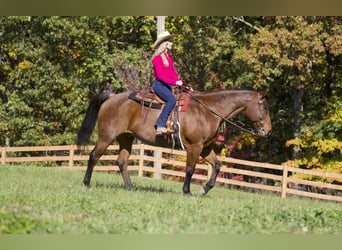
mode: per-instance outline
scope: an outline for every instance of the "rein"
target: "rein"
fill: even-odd
[[[215,111],[210,107],[194,96],[192,95],[191,90],[184,88],[184,90],[188,92],[191,98],[200,104],[208,110],[213,114],[217,116],[226,122],[245,132],[249,133],[255,136],[260,136],[255,131],[251,129],[245,128],[230,120],[224,117]],[[239,122],[241,123],[244,125],[246,125],[242,123],[243,122]]]

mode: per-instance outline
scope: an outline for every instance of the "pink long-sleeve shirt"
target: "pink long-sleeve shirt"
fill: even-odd
[[[173,61],[170,55],[168,54],[166,55],[169,65],[166,67],[163,63],[163,61],[161,55],[156,55],[152,60],[152,62],[154,70],[154,75],[155,79],[160,80],[170,85],[176,85],[176,83],[179,79],[174,66]]]

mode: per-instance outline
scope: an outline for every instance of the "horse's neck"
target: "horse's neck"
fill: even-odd
[[[253,92],[247,91],[242,91],[240,92],[236,92],[228,93],[227,101],[227,102],[231,104],[232,112],[227,115],[226,119],[233,117],[238,114],[242,112],[246,109],[246,104],[250,101],[251,101],[254,95]]]
[[[253,92],[249,91],[231,91],[227,90],[225,91],[213,92],[206,94],[208,95],[204,94],[199,98],[203,99],[203,102],[207,103],[210,108],[223,117],[227,119],[232,117],[240,113],[245,110],[246,103],[253,98]]]

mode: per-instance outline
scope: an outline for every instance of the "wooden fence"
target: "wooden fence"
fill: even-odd
[[[311,181],[301,179],[294,177],[296,173],[312,176],[327,178],[331,178],[338,181],[338,183],[342,183],[342,174],[337,174],[294,168],[284,165],[280,165],[242,160],[226,157],[218,157],[222,164],[221,170],[217,180],[217,184],[260,190],[264,190],[279,193],[283,199],[288,195],[295,195],[327,200],[342,202],[342,185]],[[75,145],[69,146],[46,146],[24,147],[1,147],[1,164],[9,164],[33,162],[40,162],[45,166],[55,166],[62,169],[79,170],[85,170],[90,151],[94,146],[86,146],[79,151]],[[184,170],[186,155],[185,151],[173,150],[170,156],[171,149],[165,148],[155,147],[143,144],[134,144],[130,162],[128,167],[129,171],[135,171],[139,177],[148,176],[162,176],[162,178],[175,179],[181,180],[184,176]],[[108,149],[105,155],[103,155],[94,170],[97,171],[120,171],[116,164],[118,149],[118,145],[112,145]],[[205,182],[210,176],[212,171],[208,164],[199,162],[196,166],[196,171],[192,179],[198,182]],[[159,151],[164,157],[157,158],[152,156],[154,151]],[[162,168],[156,168],[153,167],[155,162],[161,163]],[[316,190],[316,192],[310,192],[310,190]]]

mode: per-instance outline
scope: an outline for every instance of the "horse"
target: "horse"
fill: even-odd
[[[252,123],[257,135],[264,137],[268,135],[272,128],[266,94],[248,90],[223,90],[214,92],[190,92],[190,98],[188,102],[186,112],[179,112],[180,137],[186,151],[186,161],[185,176],[183,184],[183,194],[192,195],[190,185],[197,161],[200,156],[211,165],[213,170],[209,180],[200,189],[200,194],[205,195],[214,187],[221,165],[212,148],[219,133],[220,125],[242,112]],[[132,92],[127,91],[117,94],[106,92],[96,94],[89,103],[88,109],[77,135],[77,145],[81,146],[89,144],[89,140],[97,121],[98,127],[98,140],[89,156],[88,164],[83,181],[84,185],[89,187],[94,166],[112,142],[116,140],[119,144],[119,153],[117,162],[122,176],[125,188],[129,190],[134,188],[127,170],[128,160],[131,153],[133,140],[136,138],[147,144],[158,146],[165,146],[156,133],[155,122],[161,111],[160,109],[150,109],[128,98]],[[142,112],[148,114],[148,119],[144,119]]]

